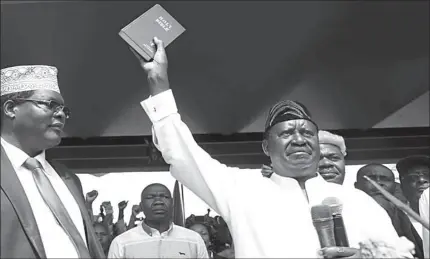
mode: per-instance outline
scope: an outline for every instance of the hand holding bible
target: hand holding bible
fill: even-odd
[[[151,61],[147,62],[134,50],[130,48],[133,53],[139,61],[141,66],[146,73],[148,78],[149,86],[151,95],[155,95],[164,91],[169,90],[169,83],[167,69],[168,71],[168,63],[167,56],[165,51],[164,46],[162,41],[155,37],[153,41],[156,47],[156,51],[154,57]]]

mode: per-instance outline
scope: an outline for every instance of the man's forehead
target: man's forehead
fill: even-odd
[[[316,126],[311,122],[309,120],[301,119],[294,119],[296,120],[291,120],[280,122],[273,126],[273,128],[278,130],[285,129],[306,128],[307,129],[315,129],[316,131]]]
[[[427,165],[423,165],[417,164],[418,165],[413,165],[408,169],[409,170],[407,171],[412,173],[416,171],[425,172],[423,173],[427,172],[427,174],[429,173],[430,169]]]
[[[321,153],[327,153],[325,154],[333,153],[342,154],[342,153],[339,147],[335,145],[326,143],[322,144],[320,144],[320,149]]]
[[[60,103],[63,103],[64,101],[63,97],[58,93],[54,91],[50,90],[47,90],[42,89],[38,90],[35,90],[32,96],[30,97],[32,98],[44,100],[51,100],[56,101]]]
[[[170,190],[166,187],[162,185],[153,185],[148,187],[147,187],[144,192],[144,193],[148,194],[153,193],[165,193],[170,194]]]
[[[393,175],[394,177],[394,173],[389,169],[383,166],[373,165],[375,166],[370,166],[364,170],[364,174],[369,175]]]

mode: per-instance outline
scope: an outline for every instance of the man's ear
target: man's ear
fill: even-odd
[[[263,139],[262,143],[262,147],[263,151],[266,156],[269,156],[269,152],[268,143],[267,139]]]
[[[3,111],[5,115],[6,116],[12,119],[15,118],[16,114],[15,115],[16,111],[17,108],[15,104],[12,100],[8,100],[4,103],[3,107]]]

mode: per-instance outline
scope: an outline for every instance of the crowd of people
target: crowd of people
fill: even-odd
[[[65,105],[58,86],[57,69],[49,66],[19,66],[2,69],[1,74],[1,228],[1,257],[8,258],[247,258],[413,258],[428,258],[428,231],[422,226],[428,226],[428,201],[430,157],[425,155],[408,157],[396,162],[400,183],[396,184],[393,172],[384,165],[374,163],[363,166],[357,173],[355,188],[343,185],[347,148],[342,137],[319,129],[306,107],[301,103],[288,100],[279,102],[271,107],[263,132],[262,149],[271,162],[263,166],[261,172],[227,166],[214,159],[197,144],[186,124],[181,120],[169,82],[167,57],[161,40],[154,38],[156,50],[153,60],[147,62],[134,52],[147,76],[150,96],[140,104],[153,124],[153,143],[170,166],[170,174],[221,216],[215,217],[189,215],[184,226],[173,224],[173,199],[170,190],[160,183],[152,183],[142,190],[140,204],[132,206],[132,214],[127,224],[123,217],[128,204],[125,200],[118,204],[118,221],[113,223],[113,205],[109,202],[103,202],[97,215],[93,212],[92,205],[98,194],[95,190],[84,194],[78,177],[59,164],[46,159],[44,151],[59,144],[65,124],[71,113]],[[331,218],[331,208],[324,203],[327,199],[338,202],[344,224],[344,234],[348,239],[347,245],[335,243],[317,227],[321,220]],[[423,217],[411,217],[368,182],[367,178],[371,179]],[[141,211],[145,215],[143,219],[136,218]]]
[[[124,219],[124,211],[128,205],[128,201],[122,201],[118,203],[118,217],[116,223],[113,222],[114,216],[114,209],[109,201],[102,202],[100,206],[100,212],[94,215],[93,208],[93,203],[98,196],[98,191],[94,190],[87,193],[85,200],[89,214],[94,220],[94,225],[95,233],[103,249],[104,253],[108,256],[112,241],[118,236],[127,231],[145,222],[145,218],[137,216],[145,209],[140,205],[133,205],[131,209],[131,215],[128,224]],[[232,238],[225,221],[220,216],[210,217],[210,208],[206,215],[197,216],[193,214],[186,218],[184,227],[193,231],[200,235],[204,243],[209,258],[234,258],[234,248]],[[165,214],[169,223],[173,221],[172,212]],[[111,251],[111,257],[121,257],[118,252]],[[171,196],[170,191],[166,191],[167,196]],[[130,254],[122,255],[124,257],[130,257]],[[167,190],[167,187],[163,186],[164,190]]]

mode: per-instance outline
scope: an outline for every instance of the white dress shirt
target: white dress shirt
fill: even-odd
[[[26,153],[1,138],[1,143],[13,167],[24,190],[31,207],[39,230],[47,258],[78,258],[78,253],[69,237],[60,225],[58,224],[56,219],[42,197],[38,190],[32,175],[32,172],[24,167],[23,164],[29,157]],[[83,219],[79,208],[74,198],[61,178],[48,162],[45,158],[45,152],[43,152],[35,157],[42,165],[50,182],[60,198],[81,235],[84,241],[86,240]]]
[[[429,209],[430,211],[429,202],[429,188],[427,188],[422,194],[420,199],[419,202],[419,206],[420,216],[425,219],[429,221]],[[426,228],[422,227],[422,237],[423,241],[424,257],[426,258],[430,258],[430,254],[429,249],[430,243],[429,245],[430,234],[428,230]]]
[[[311,206],[318,205],[327,197],[336,197],[343,202],[343,217],[351,247],[359,248],[359,242],[369,239],[384,241],[390,245],[394,245],[399,238],[386,211],[373,200],[370,196],[359,190],[327,182],[320,176],[307,180],[305,184],[309,199],[309,203],[296,180],[273,174],[270,178],[266,178],[254,170],[242,169],[227,166],[214,159],[196,143],[189,129],[182,121],[176,106],[172,91],[170,90],[144,100],[141,104],[153,124],[153,141],[162,154],[166,162],[171,165],[170,170],[172,175],[222,216],[226,221],[234,239],[236,258],[250,257],[257,258],[315,258],[320,247],[318,236],[312,222],[310,211]]]

